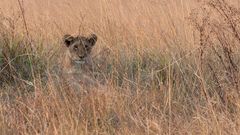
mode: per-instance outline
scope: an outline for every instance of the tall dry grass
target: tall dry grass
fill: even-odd
[[[40,1],[1,0],[0,5],[0,91],[0,134],[7,134],[235,134],[239,134],[240,113],[239,108],[239,67],[240,21],[239,1],[221,0],[197,1],[188,0],[182,1],[173,0],[167,1],[146,0],[136,1],[131,0],[99,1],[95,0],[87,1],[44,0]],[[104,82],[101,87],[94,87],[86,92],[84,88],[77,91],[61,77],[61,67],[58,62],[64,50],[61,42],[62,36],[67,33],[74,34],[83,34],[96,33],[99,39],[93,53],[94,63],[94,76],[97,81]]]

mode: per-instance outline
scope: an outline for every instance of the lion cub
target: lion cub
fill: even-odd
[[[76,36],[66,35],[63,37],[63,41],[65,46],[66,51],[65,52],[64,57],[61,63],[62,63],[64,76],[71,85],[77,86],[77,88],[81,87],[82,86],[87,86],[96,85],[97,82],[93,79],[92,75],[93,65],[91,55],[92,48],[95,46],[97,40],[97,36],[95,34],[91,34],[91,35],[87,37],[83,36]]]

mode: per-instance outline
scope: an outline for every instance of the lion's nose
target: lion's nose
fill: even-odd
[[[79,56],[80,59],[82,59],[86,56]]]

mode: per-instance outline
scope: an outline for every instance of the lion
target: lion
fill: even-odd
[[[64,51],[66,52],[63,54],[64,58],[61,61],[63,68],[64,77],[69,83],[74,84],[78,88],[81,86],[88,86],[92,85],[96,86],[97,83],[92,76],[93,65],[92,61],[91,52],[97,41],[97,37],[94,33],[88,36],[87,37],[78,35],[79,36],[74,36],[67,34],[63,36],[63,43],[65,47]]]

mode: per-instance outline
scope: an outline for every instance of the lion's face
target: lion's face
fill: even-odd
[[[79,36],[74,37],[74,36],[69,35],[65,35],[63,39],[64,43],[69,50],[71,56],[71,60],[77,63],[81,63],[85,61],[88,56],[90,55],[91,51],[97,40],[97,36],[95,34],[91,34],[89,37]]]

